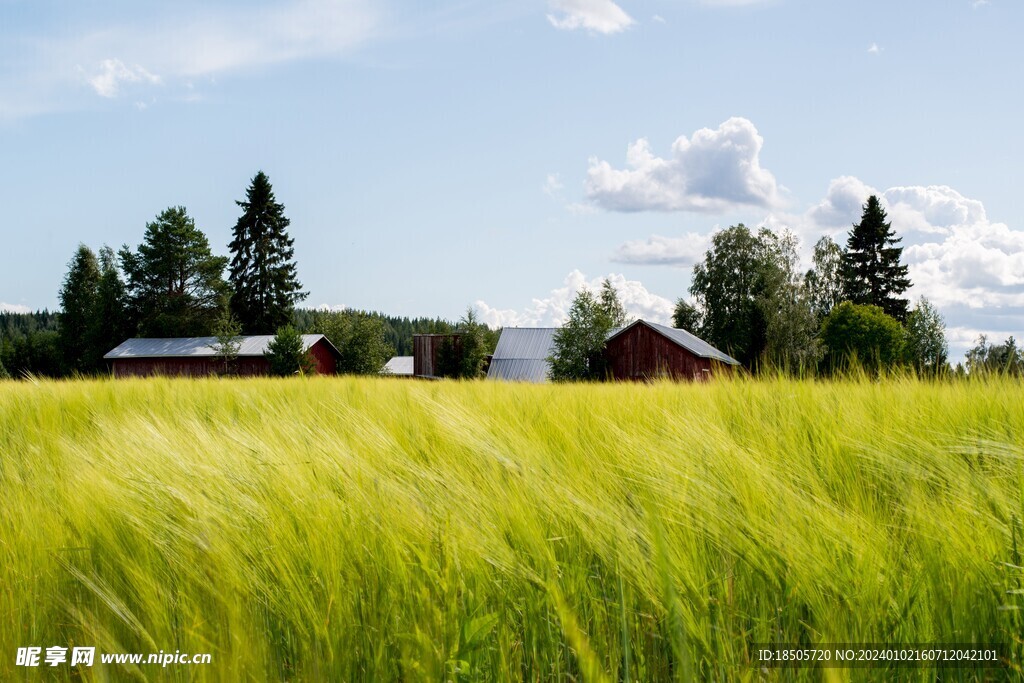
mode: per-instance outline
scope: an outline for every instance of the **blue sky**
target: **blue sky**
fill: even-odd
[[[927,295],[945,313],[955,354],[980,334],[1024,337],[1024,196],[1021,187],[1024,4],[1007,0],[814,2],[803,0],[560,0],[529,2],[388,2],[308,0],[289,2],[61,2],[0,0],[0,192],[7,249],[0,257],[0,306],[14,310],[54,307],[61,277],[77,244],[138,245],[146,223],[167,206],[183,204],[223,254],[249,179],[262,168],[289,214],[308,305],[349,306],[399,314],[456,317],[471,304],[493,325],[559,323],[576,288],[610,275],[634,314],[665,321],[674,299],[687,294],[692,268],[715,229],[740,222],[796,231],[806,251],[825,233],[842,240],[868,194],[879,193],[904,241],[916,296]]]

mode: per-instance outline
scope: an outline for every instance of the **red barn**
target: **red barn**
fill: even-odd
[[[203,376],[221,374],[225,369],[223,359],[218,358],[215,349],[218,339],[214,337],[195,337],[191,338],[137,338],[127,340],[104,356],[105,360],[112,361],[114,377],[162,375],[181,376]],[[266,355],[268,346],[274,335],[240,336],[238,356],[231,369],[234,374],[245,376],[268,375],[271,370]],[[336,347],[323,335],[302,335],[304,347],[314,360],[316,373],[330,375],[336,374],[336,364],[340,355]]]
[[[620,380],[645,380],[661,378],[696,380],[704,379],[731,366],[740,365],[737,361],[687,331],[644,321],[639,320],[615,332],[607,339],[605,352],[612,378]]]

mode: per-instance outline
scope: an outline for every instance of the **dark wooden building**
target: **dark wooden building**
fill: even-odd
[[[226,371],[223,359],[217,357],[215,348],[217,337],[196,337],[192,338],[137,338],[127,340],[103,357],[112,363],[114,377],[163,375],[178,376],[203,376],[220,374]],[[230,373],[245,376],[269,375],[270,369],[266,355],[268,346],[274,335],[240,336],[238,356],[231,366]],[[322,335],[302,335],[304,347],[313,359],[317,374],[332,375],[336,373],[336,365],[340,354],[334,345]]]
[[[740,363],[701,339],[683,330],[639,320],[611,334],[606,343],[605,353],[613,380],[648,380],[662,378],[693,380],[703,380],[718,372],[727,371]]]
[[[460,357],[462,350],[462,334],[414,334],[413,339],[413,377],[428,378],[440,377],[441,370],[439,363],[442,349],[446,344],[450,344],[450,348],[454,358]]]

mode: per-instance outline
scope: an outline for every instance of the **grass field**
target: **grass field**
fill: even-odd
[[[753,643],[1004,643],[1012,656],[1009,670],[943,672],[940,680],[1013,679],[1021,676],[1024,624],[1024,386],[1009,379],[937,384],[914,381],[820,383],[772,380],[686,385],[521,386],[498,384],[312,378],[307,380],[4,382],[0,392],[0,680],[71,679],[71,667],[15,668],[15,651],[23,646],[95,646],[98,652],[210,652],[208,666],[100,665],[80,670],[83,680],[307,681],[470,680],[937,680],[930,670],[829,669],[757,672]]]

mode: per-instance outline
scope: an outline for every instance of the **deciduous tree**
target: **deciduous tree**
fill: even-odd
[[[606,278],[602,283],[600,294],[596,296],[587,289],[581,289],[575,297],[569,312],[567,322],[555,333],[553,342],[554,350],[549,360],[549,376],[554,381],[587,381],[602,380],[607,377],[608,369],[604,354],[605,343],[611,330],[627,321],[625,311],[611,282]]]
[[[753,367],[766,348],[767,333],[764,300],[768,295],[771,280],[779,278],[777,258],[770,245],[771,233],[765,229],[755,236],[743,223],[714,233],[712,244],[701,263],[695,264],[690,292],[703,314],[699,336],[714,346],[729,354],[748,367]]]
[[[844,300],[843,250],[830,236],[823,236],[814,246],[812,259],[813,267],[805,275],[804,282],[813,312],[819,322],[837,305]]]
[[[339,350],[340,356],[337,365],[337,372],[344,374],[371,375],[379,374],[393,353],[393,349],[386,339],[384,321],[379,317],[361,311],[345,310],[333,312],[319,312],[315,315],[311,329],[316,333],[322,334]]]
[[[815,369],[820,359],[820,346],[817,338],[818,326],[808,291],[799,272],[799,239],[789,230],[777,234],[762,230],[758,239],[763,243],[762,288],[757,299],[765,324],[765,346],[761,360],[772,368],[795,374],[801,374]]]
[[[1012,335],[1002,344],[989,343],[985,335],[980,335],[975,346],[967,352],[966,357],[967,372],[974,376],[988,373],[1018,376],[1024,373],[1024,354],[1017,346],[1016,341]]]
[[[836,306],[822,323],[821,337],[826,349],[824,363],[827,371],[841,371],[856,366],[871,371],[894,367],[900,360],[904,343],[904,332],[898,321],[888,315],[879,307],[871,305],[858,305],[847,301]]]
[[[681,296],[676,302],[673,313],[673,327],[685,330],[695,335],[700,335],[701,319],[700,311],[693,305]]]
[[[946,325],[940,313],[926,298],[921,297],[907,318],[906,331],[906,342],[904,350],[905,361],[920,373],[933,375],[943,372],[947,369],[948,345],[945,335]]]

